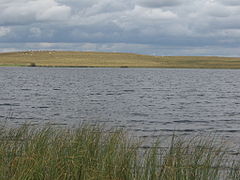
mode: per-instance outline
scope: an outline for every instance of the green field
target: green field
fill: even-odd
[[[221,179],[226,180],[239,180],[240,174],[239,153],[236,153],[231,159],[226,152],[225,145],[215,143],[214,138],[203,139],[195,137],[189,140],[173,136],[169,146],[163,148],[164,144],[160,140],[147,147],[142,144],[141,140],[129,136],[122,130],[114,129],[108,130],[102,127],[91,126],[83,125],[76,129],[71,129],[56,127],[35,128],[25,125],[21,127],[10,128],[5,126],[0,126],[0,180],[29,180],[27,179],[63,180],[73,179],[78,180],[217,180]]]
[[[115,53],[93,52],[82,52],[60,51],[28,51],[26,52],[22,52],[0,53],[0,66],[33,66],[56,67],[140,67],[163,68],[223,68],[240,69],[240,58],[229,57],[195,56],[154,56],[142,55],[127,53]]]

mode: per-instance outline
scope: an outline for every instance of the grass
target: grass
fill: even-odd
[[[60,179],[103,180],[155,180],[159,179],[168,180],[198,180],[239,179],[240,172],[239,168],[239,162],[228,161],[223,147],[215,144],[213,140],[194,139],[190,140],[182,140],[173,136],[171,144],[168,148],[158,148],[162,145],[159,140],[152,144],[151,148],[140,148],[142,144],[139,140],[129,137],[125,131],[116,129],[107,130],[100,126],[96,127],[83,125],[76,129],[67,129],[52,127],[35,128],[24,125],[23,126],[14,128],[2,127],[0,133],[0,179],[7,180],[45,179],[47,180]]]
[[[223,68],[240,69],[240,58],[228,57],[212,57],[208,56],[203,57],[197,56],[154,56],[142,55],[127,53],[114,53],[92,52],[81,52],[59,51],[31,51],[27,52],[22,52],[0,53],[0,66],[33,66],[56,67],[126,67],[140,67],[163,68]]]

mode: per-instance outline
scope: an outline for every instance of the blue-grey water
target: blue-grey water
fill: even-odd
[[[175,131],[184,134],[188,134],[202,132],[211,132],[228,137],[238,137],[240,134],[240,70],[187,69],[148,69],[92,68],[28,68],[18,67],[10,68],[0,67],[0,120],[17,125],[26,122],[36,124],[48,123],[66,125],[80,124],[82,122],[97,122],[104,123],[110,126],[119,127],[123,127],[142,136],[153,136],[159,134],[171,134]]]

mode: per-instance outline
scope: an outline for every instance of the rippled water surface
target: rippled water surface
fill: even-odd
[[[187,134],[194,132],[216,132],[228,136],[238,136],[240,133],[240,70],[174,69],[143,69],[85,68],[6,68],[0,67],[0,119],[15,124],[20,124],[27,121],[37,124],[48,122],[65,125],[69,125],[78,124],[84,121],[95,122],[103,122],[111,126],[124,127],[144,136],[152,135],[162,133],[170,134],[174,131]]]

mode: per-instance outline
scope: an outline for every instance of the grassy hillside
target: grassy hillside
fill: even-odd
[[[134,54],[126,53],[114,53],[92,52],[82,52],[48,51],[31,51],[27,52],[20,52],[4,53],[0,53],[0,66],[35,66],[74,67],[145,67],[168,68],[232,68],[236,69],[240,68],[240,58],[214,57],[184,56],[151,56]]]

